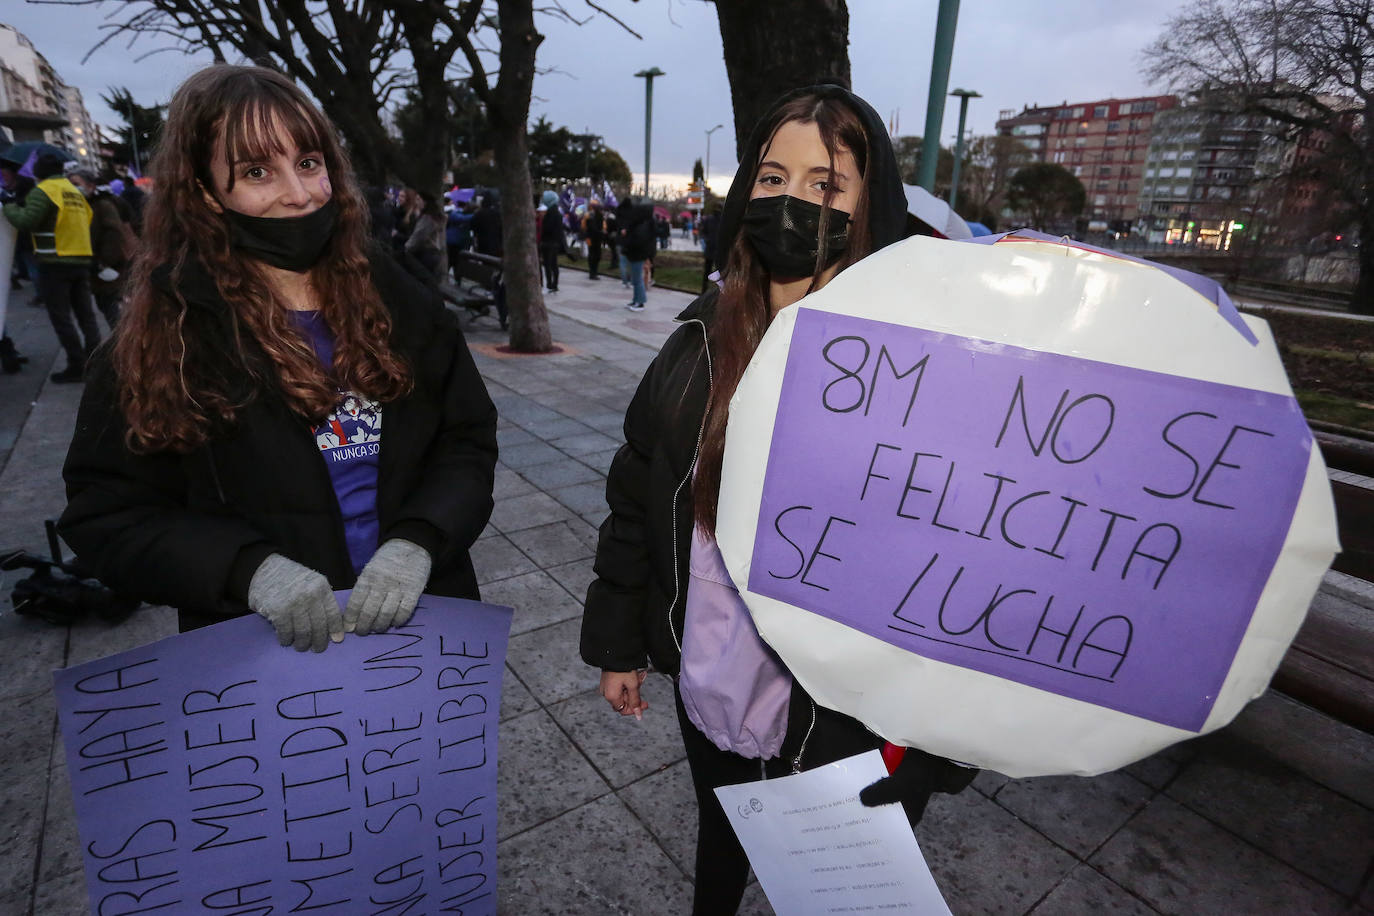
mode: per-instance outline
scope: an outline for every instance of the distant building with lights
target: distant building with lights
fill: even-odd
[[[1137,219],[1146,152],[1156,117],[1178,105],[1178,98],[1172,94],[1118,99],[1114,98],[1044,107],[1032,104],[1017,112],[1013,109],[1003,110],[996,126],[998,134],[1017,138],[1030,152],[1034,160],[1061,165],[1081,180],[1088,195],[1084,215],[1088,231],[1127,231]]]
[[[28,38],[12,26],[0,22],[0,125],[13,141],[42,140],[67,150],[85,165],[98,170],[101,164],[97,129],[86,108],[80,91],[62,80],[43,55],[37,51]]]

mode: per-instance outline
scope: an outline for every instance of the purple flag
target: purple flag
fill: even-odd
[[[431,912],[496,913],[496,767],[500,688],[511,610],[476,602],[425,596],[410,624],[381,634],[348,638],[319,655],[280,648],[266,620],[245,616],[55,673],[60,719],[84,855],[91,912]]]
[[[1293,398],[804,308],[798,312],[773,433],[749,577],[749,590],[821,614],[913,653],[1183,729],[1198,731],[1207,718],[1287,533],[1309,460],[1310,434]]]

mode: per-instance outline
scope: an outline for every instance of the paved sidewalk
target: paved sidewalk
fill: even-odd
[[[592,283],[579,271],[564,269],[560,292],[548,297],[553,333],[566,352],[550,356],[502,356],[495,348],[505,340],[492,317],[464,325],[501,416],[496,512],[473,553],[485,599],[516,608],[502,703],[499,842],[502,914],[672,914],[688,912],[694,807],[667,679],[654,675],[645,685],[651,708],[641,723],[612,716],[595,692],[596,675],[576,657],[581,601],[591,574],[596,528],[604,513],[604,473],[620,440],[621,417],[641,374],[690,296],[652,288],[646,312],[630,314],[615,276]],[[1012,780],[984,772],[968,793],[935,799],[917,835],[955,914],[1189,913],[1218,914],[1374,913],[1374,739],[1272,692],[1254,703],[1228,728],[1103,777]],[[47,627],[16,616],[0,602],[0,699],[0,764],[9,779],[0,794],[0,914],[80,914],[85,895],[65,769],[55,730],[49,671],[157,639],[175,630],[169,611],[146,608],[122,626]],[[42,521],[62,508],[59,471],[80,388],[36,383],[48,369],[38,357],[20,376],[0,376],[0,444],[13,428],[13,448],[0,471],[0,542],[43,547]],[[744,913],[772,912],[756,885],[747,895]],[[6,599],[14,576],[0,579]]]

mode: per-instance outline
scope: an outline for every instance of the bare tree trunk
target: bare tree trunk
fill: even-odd
[[[494,142],[502,211],[504,276],[509,313],[510,345],[515,351],[537,353],[552,350],[552,340],[541,291],[537,251],[532,187],[529,174],[526,134],[537,47],[543,39],[534,26],[532,0],[498,0],[500,36],[500,76],[487,109]]]
[[[779,96],[790,90],[824,82],[850,87],[850,65],[848,55],[848,12],[845,0],[715,0],[733,106],[737,159],[751,132]]]

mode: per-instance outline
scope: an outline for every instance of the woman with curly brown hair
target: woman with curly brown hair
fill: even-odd
[[[367,209],[333,127],[292,83],[268,69],[215,65],[192,76],[177,90],[151,171],[155,180],[123,315],[112,344],[94,360],[64,471],[69,502],[59,527],[84,564],[112,588],[179,609],[182,630],[252,610],[270,620],[282,645],[321,651],[347,630],[366,634],[406,623],[422,591],[476,599],[477,587],[468,551],[492,511],[496,413],[457,326],[437,295],[410,277],[384,252],[369,250]],[[353,593],[342,613],[332,592],[350,587]]]

